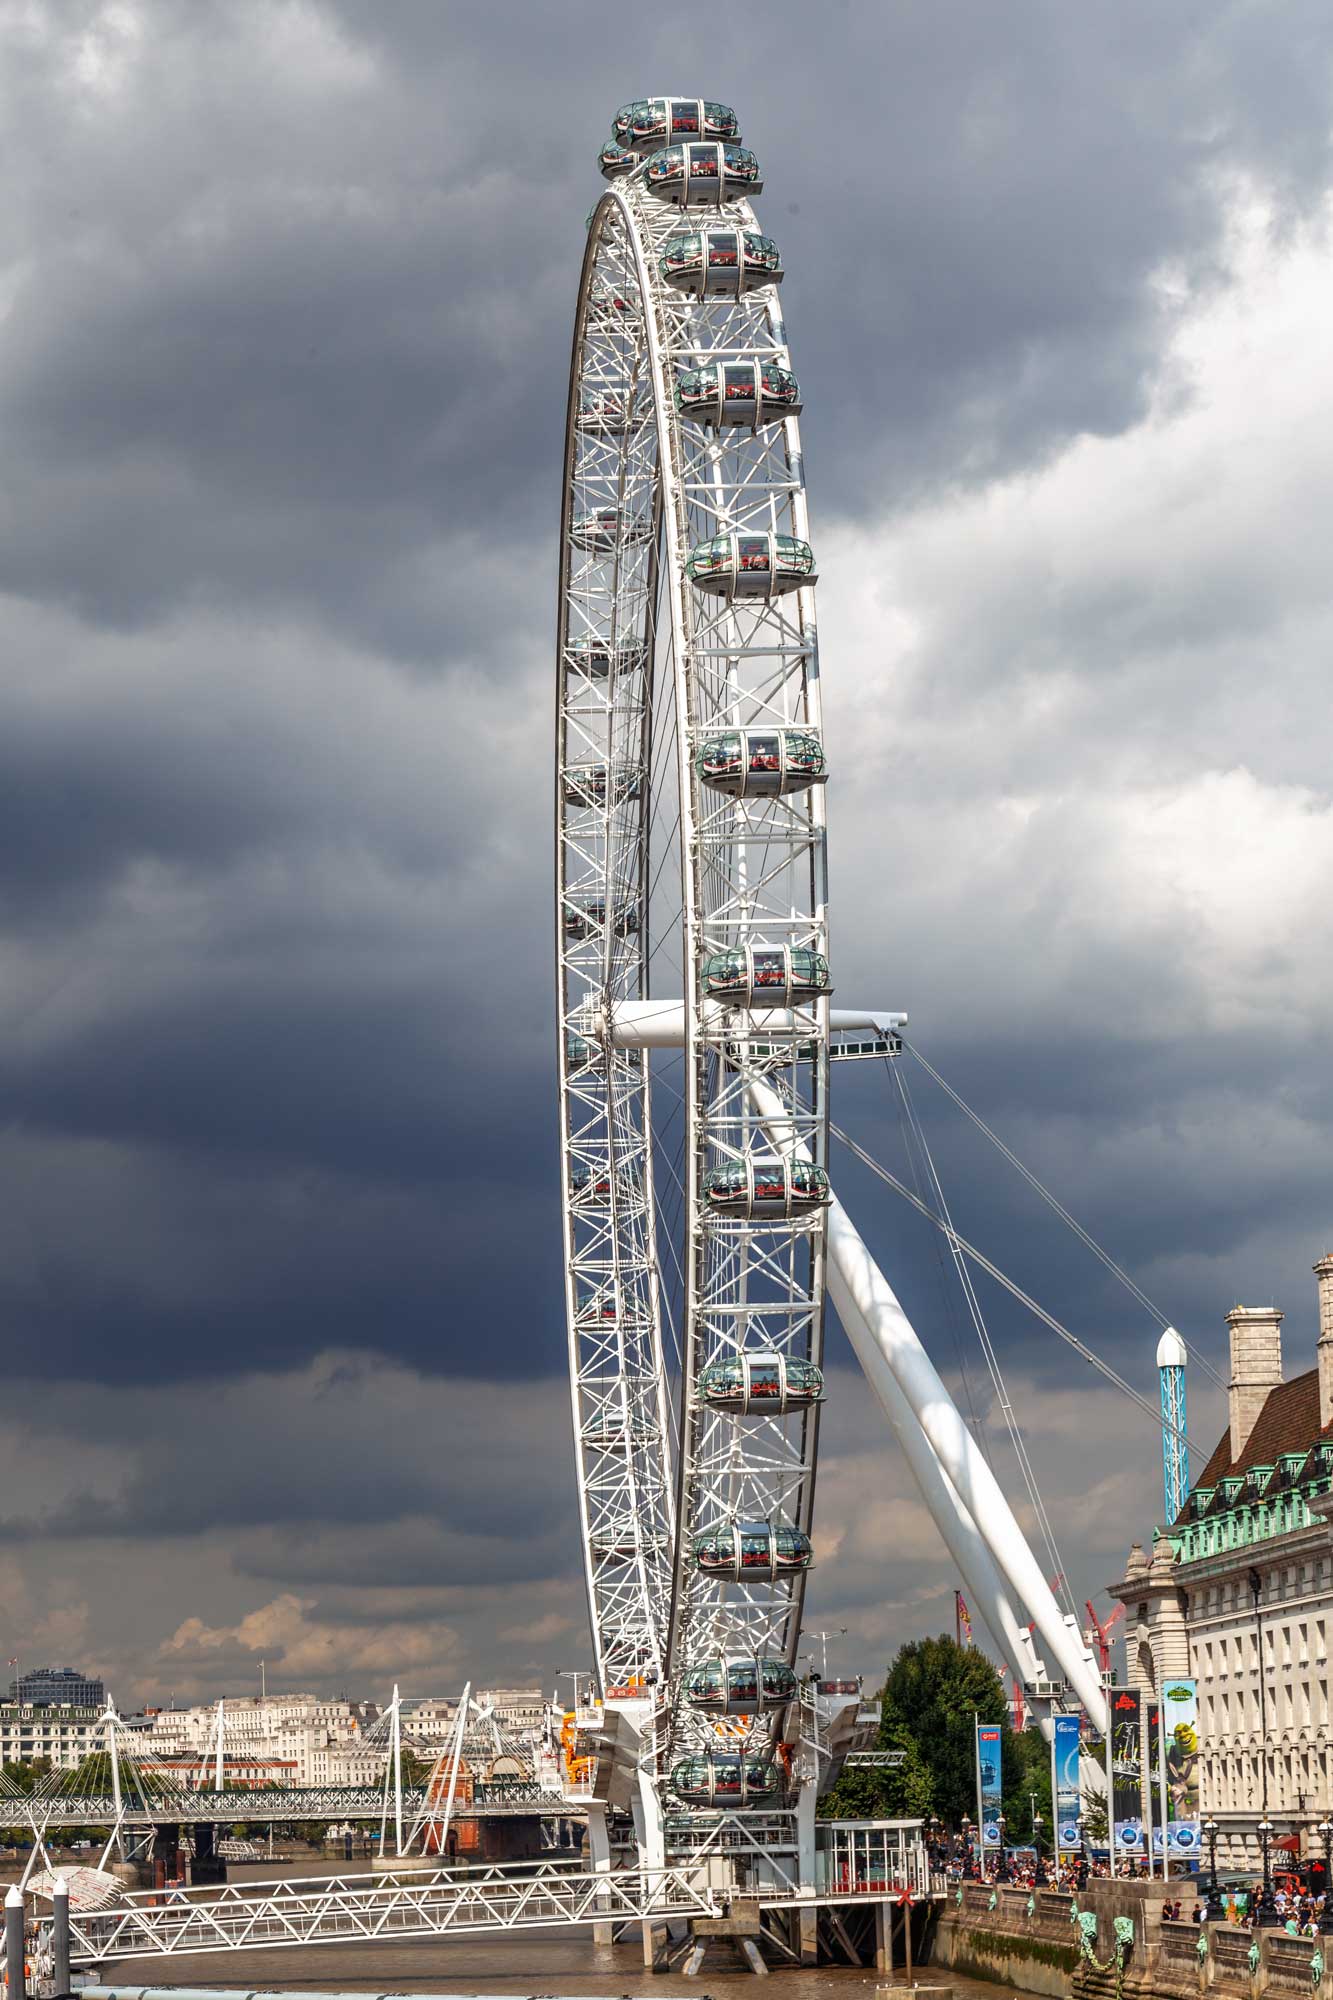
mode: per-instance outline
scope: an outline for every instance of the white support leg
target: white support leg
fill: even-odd
[[[611,1859],[607,1821],[606,1806],[599,1801],[589,1801],[587,1808],[588,1846],[590,1872],[609,1876],[611,1872]],[[614,1927],[612,1921],[594,1923],[593,1930],[594,1944],[611,1945],[614,1941]],[[599,1892],[599,1906],[606,1907]]]
[[[1095,1667],[1075,1632],[1066,1623],[1003,1494],[901,1306],[840,1201],[831,1202],[827,1219],[830,1287],[841,1316],[843,1301],[852,1306],[872,1345],[903,1394],[928,1445],[987,1546],[1009,1588],[1036,1623],[1043,1645],[1087,1710],[1095,1728],[1106,1728],[1106,1704]],[[755,1079],[749,1085],[750,1098],[774,1146],[781,1151],[800,1153],[784,1104],[773,1088]]]

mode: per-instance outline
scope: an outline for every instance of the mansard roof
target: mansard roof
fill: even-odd
[[[1291,1469],[1282,1467],[1283,1456],[1306,1455],[1319,1443],[1333,1444],[1333,1424],[1320,1428],[1318,1369],[1314,1369],[1272,1388],[1238,1458],[1232,1460],[1229,1427],[1224,1432],[1193,1488],[1179,1521],[1198,1519],[1201,1512],[1209,1512],[1208,1501],[1201,1510],[1193,1498],[1198,1489],[1216,1489],[1222,1480],[1240,1478],[1256,1466],[1276,1468],[1265,1484],[1291,1485]],[[1216,1509],[1216,1495],[1211,1504]]]

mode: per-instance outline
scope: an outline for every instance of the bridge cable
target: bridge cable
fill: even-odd
[[[997,1356],[952,1219],[933,1156],[915,1108],[904,1072],[900,1066],[889,1061],[887,1065],[895,1080],[901,1100],[924,1157],[947,1242],[998,1401],[1001,1413],[1054,1574],[1058,1576],[1068,1609],[1075,1610],[1069,1588],[1064,1582],[1065,1567]]]
[[[964,1256],[995,1279],[1007,1292],[1036,1316],[1143,1412],[1157,1432],[1164,1426],[1160,1408],[1139,1393],[1113,1367],[1030,1296],[971,1242],[955,1232],[958,1245]],[[831,1121],[830,1132],[872,1172],[940,1230],[949,1229],[942,1217],[854,1140],[846,1131]],[[1167,1425],[1166,1429],[1198,1457],[1204,1456],[1202,1448],[1173,1426]]]
[[[985,1121],[934,1068],[918,1048],[904,1040],[904,1046],[932,1079],[973,1124],[998,1150],[1028,1184],[1053,1210],[1112,1275],[1118,1279],[1151,1317],[1164,1329],[1171,1323],[1137,1283],[1070,1213]],[[1218,1388],[1226,1388],[1225,1381],[1203,1352],[1181,1335],[1185,1346],[1200,1368]]]

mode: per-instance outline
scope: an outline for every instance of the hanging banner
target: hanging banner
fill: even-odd
[[[1114,1689],[1111,1696],[1111,1745],[1112,1749],[1114,1842],[1117,1853],[1127,1856],[1141,1856],[1147,1851],[1142,1812],[1141,1694],[1136,1690]]]
[[[1164,1845],[1170,1858],[1195,1859],[1201,1850],[1197,1681],[1189,1676],[1165,1681],[1161,1706],[1153,1702],[1149,1712],[1153,1799],[1160,1798],[1160,1764],[1162,1739],[1165,1734],[1166,1758],[1167,1827],[1153,1826],[1153,1850],[1160,1855]],[[1165,1730],[1161,1729],[1163,1710],[1165,1714]]]
[[[1002,1731],[999,1725],[986,1725],[978,1723],[976,1727],[976,1748],[979,1808],[981,1817],[981,1842],[983,1850],[997,1855],[1001,1844],[1000,1820],[1002,1792],[1001,1754]]]
[[[1057,1854],[1080,1852],[1082,1844],[1079,1819],[1081,1809],[1080,1754],[1081,1723],[1079,1715],[1061,1714],[1053,1717],[1053,1805]]]

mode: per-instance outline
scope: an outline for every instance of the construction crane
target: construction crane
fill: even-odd
[[[1084,1601],[1090,1623],[1084,1634],[1085,1644],[1096,1647],[1103,1676],[1110,1672],[1110,1634],[1125,1611],[1124,1602],[1118,1602],[1111,1610],[1105,1622],[1099,1620],[1091,1602]]]

